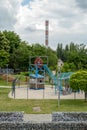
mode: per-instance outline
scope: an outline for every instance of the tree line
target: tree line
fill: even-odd
[[[15,70],[20,69],[18,70],[23,71],[28,70],[29,64],[29,57],[32,56],[48,56],[48,65],[52,70],[56,70],[58,69],[57,67],[58,59],[61,59],[64,63],[64,65],[62,67],[62,71],[65,72],[70,71],[74,71],[83,69],[87,69],[87,50],[86,45],[82,44],[76,44],[72,42],[70,44],[66,44],[64,47],[62,43],[58,43],[56,51],[55,51],[49,47],[48,48],[45,46],[38,43],[32,44],[32,45],[29,43],[25,41],[21,40],[20,36],[13,31],[8,31],[6,30],[2,32],[0,30],[0,66],[1,68],[5,68],[8,63],[8,67],[13,69]]]
[[[65,63],[64,64],[62,68],[62,71],[68,72],[66,71],[74,71],[81,70],[85,69],[83,70],[87,69],[87,49],[86,45],[82,44],[76,44],[72,42],[70,44],[66,44],[64,48],[62,44],[63,43],[58,43],[57,50],[57,56],[61,59],[63,59],[61,60]]]
[[[43,45],[41,45],[38,43],[30,45],[28,42],[21,40],[20,36],[13,31],[6,31],[6,30],[2,32],[0,30],[0,66],[1,68],[5,68],[8,63],[8,67],[13,69],[16,70],[24,71],[28,70],[29,64],[29,57],[32,56],[48,56],[48,65],[51,69],[55,69],[56,67],[56,66],[58,59],[56,53],[57,52],[53,50],[49,47],[47,48]]]

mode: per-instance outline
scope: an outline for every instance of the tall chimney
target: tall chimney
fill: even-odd
[[[49,35],[49,21],[47,19],[45,22],[45,45],[48,46],[49,42],[49,37],[48,39]]]

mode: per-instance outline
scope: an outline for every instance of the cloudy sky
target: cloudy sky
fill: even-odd
[[[73,41],[73,42],[78,43],[83,43],[87,45],[87,4],[87,0],[0,0],[0,29],[1,31],[6,30],[10,31],[8,30],[14,31],[18,34],[20,35],[21,39],[29,42],[30,44],[35,43],[39,43],[45,45],[45,32],[44,34],[45,28],[45,20],[49,20],[49,46],[54,49],[56,49],[58,43],[63,43],[63,45],[68,44]]]

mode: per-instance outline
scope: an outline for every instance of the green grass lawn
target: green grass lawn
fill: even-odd
[[[10,82],[7,83],[7,81],[2,79],[1,78],[0,76],[0,86],[11,86],[12,83]]]
[[[39,114],[43,113],[43,114],[47,113],[51,113],[55,111],[69,111],[67,112],[74,111],[87,111],[87,102],[86,102],[83,100],[61,100],[60,102],[60,106],[58,109],[58,100],[49,100],[45,99],[41,100],[29,100],[31,99],[25,100],[27,99],[23,100],[24,99],[19,100],[15,99],[10,99],[8,96],[8,92],[9,94],[10,89],[6,88],[0,88],[0,111],[24,111],[26,113],[32,113]],[[39,112],[37,112],[33,111],[33,107],[40,107],[41,111]]]
[[[0,76],[0,86],[12,86],[12,81],[8,82],[10,81],[7,82],[7,78],[6,76],[6,80],[5,78],[4,80],[2,76]],[[11,78],[11,76],[15,78],[18,77],[20,77],[20,82],[26,82],[25,79],[26,81],[26,76],[16,75],[10,75]],[[9,74],[8,76],[9,77]],[[8,78],[8,79],[9,79],[9,78]]]

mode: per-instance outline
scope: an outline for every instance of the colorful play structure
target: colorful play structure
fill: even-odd
[[[60,94],[66,95],[71,93],[72,92],[70,88],[69,81],[70,77],[73,73],[74,72],[60,73],[59,76],[57,72],[57,76],[56,74],[55,76],[48,66],[48,57],[46,56],[40,56],[38,57],[30,57],[29,60],[29,81],[27,81],[27,100],[28,98],[28,93],[29,89],[35,89],[33,90],[43,89],[43,99],[44,97],[44,93],[46,77],[48,75],[51,79],[53,82],[53,86],[52,88],[54,89],[55,95],[59,92],[60,92]],[[16,77],[12,82],[12,97],[13,95],[15,99],[15,91],[17,82],[19,85],[20,83],[21,76],[18,77]],[[20,84],[19,87],[20,88],[21,88]]]
[[[30,57],[30,58],[29,62],[30,60],[29,66],[29,75],[30,79],[29,83],[30,85],[30,89],[44,89],[45,79],[45,71],[43,61],[41,58],[42,57],[36,57],[38,58],[34,57]],[[44,58],[47,60],[47,57]],[[33,58],[33,62],[32,60]]]
[[[29,62],[29,75],[30,79],[29,83],[30,89],[37,89],[35,90],[40,89],[44,89],[45,87],[44,88],[45,84],[45,80],[46,74],[52,79],[55,89],[55,95],[58,90],[59,90],[61,94],[65,94],[70,93],[69,80],[70,77],[73,73],[74,72],[60,73],[60,76],[57,75],[56,77],[49,68],[48,65],[48,57],[46,56],[44,57],[40,56],[38,57],[30,57]],[[42,60],[43,58],[44,60],[44,61]],[[45,64],[44,62],[45,60]]]

